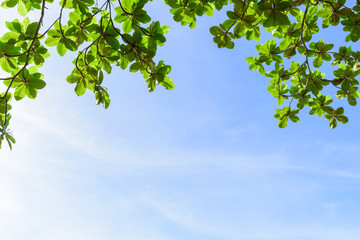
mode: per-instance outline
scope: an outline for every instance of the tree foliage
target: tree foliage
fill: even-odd
[[[49,56],[48,47],[55,47],[58,54],[63,57],[69,50],[78,54],[73,61],[74,68],[66,79],[69,83],[74,84],[76,94],[81,96],[88,90],[93,92],[97,103],[107,108],[110,102],[109,94],[103,85],[104,73],[110,74],[114,66],[141,73],[151,93],[159,84],[168,90],[174,89],[174,82],[168,77],[171,67],[162,61],[154,61],[158,47],[164,45],[169,27],[152,20],[145,9],[150,0],[80,0],[65,0],[55,3],[51,0],[6,0],[1,3],[2,8],[15,8],[23,18],[5,22],[7,31],[0,39],[0,67],[8,75],[0,78],[5,87],[4,92],[0,93],[0,147],[3,140],[7,141],[10,147],[16,142],[8,128],[11,117],[10,113],[12,100],[20,100],[26,97],[35,99],[39,90],[45,87],[44,75],[38,71]],[[338,122],[345,123],[349,120],[344,114],[343,107],[333,108],[332,94],[338,99],[346,99],[351,106],[355,106],[360,95],[356,78],[360,73],[359,67],[360,53],[349,46],[340,46],[336,51],[333,44],[324,40],[312,41],[314,35],[323,29],[340,25],[347,34],[344,40],[351,43],[359,42],[360,36],[360,0],[167,0],[163,1],[169,7],[174,20],[184,26],[195,27],[197,18],[204,15],[212,16],[214,11],[220,11],[227,5],[227,19],[219,25],[209,28],[213,39],[219,48],[234,48],[235,40],[243,37],[249,40],[259,41],[263,31],[271,32],[273,38],[255,46],[259,55],[246,58],[251,70],[256,70],[269,79],[268,91],[276,98],[281,108],[277,109],[274,116],[279,120],[279,127],[284,128],[289,121],[299,122],[298,112],[307,107],[312,115],[324,116],[330,123],[330,128],[335,128]],[[44,22],[44,17],[50,4],[60,4],[58,17],[52,22]],[[320,67],[327,61],[334,67],[333,78],[326,78]],[[38,19],[32,22],[27,16],[30,11],[37,11]]]

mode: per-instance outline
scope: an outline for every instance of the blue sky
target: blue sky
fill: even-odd
[[[3,147],[0,154],[0,239],[15,240],[81,239],[98,240],[110,239],[146,240],[236,240],[356,240],[360,238],[360,206],[359,121],[358,107],[346,108],[351,122],[331,131],[326,120],[303,113],[299,124],[290,124],[286,129],[279,129],[273,116],[276,106],[276,99],[266,92],[267,80],[257,73],[249,71],[245,58],[255,54],[254,44],[239,40],[234,50],[217,49],[208,30],[210,26],[220,23],[224,13],[208,18],[199,19],[197,28],[193,30],[172,22],[170,13],[157,11],[160,5],[151,9],[154,17],[171,26],[166,45],[159,50],[159,58],[172,65],[171,75],[176,85],[175,91],[167,91],[159,87],[152,93],[148,93],[141,76],[118,70],[106,77],[105,84],[109,90],[112,100],[110,108],[105,110],[96,105],[91,92],[79,98],[65,79],[72,69],[71,57],[52,57],[43,69],[47,86],[34,101],[28,99],[14,103],[12,127],[17,142],[12,152]],[[1,10],[1,21],[10,11]],[[334,35],[324,34],[336,40]]]

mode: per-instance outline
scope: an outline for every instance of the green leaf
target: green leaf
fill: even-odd
[[[49,36],[51,37],[49,37],[45,40],[45,44],[50,47],[57,46],[60,40],[60,38],[56,38]]]
[[[43,80],[37,79],[35,79],[31,81],[30,84],[33,88],[37,89],[41,89],[45,87],[46,85],[46,84]]]
[[[331,118],[333,119],[329,122],[331,123],[329,124],[331,129],[333,129],[337,127],[337,122],[335,118]]]
[[[30,85],[25,85],[25,95],[31,99],[35,99],[37,95],[37,91]]]
[[[16,142],[16,141],[13,136],[9,135],[11,134],[6,134],[6,138],[12,142],[14,145]]]
[[[129,72],[136,72],[140,69],[141,65],[139,62],[136,62],[131,65],[129,70],[131,71]]]
[[[75,42],[72,40],[68,38],[64,38],[60,40],[60,43],[63,43],[65,47],[71,51],[73,51],[77,50],[77,46]],[[64,54],[67,52],[65,50]],[[62,56],[63,56],[63,55],[59,54]]]
[[[348,122],[348,118],[346,116],[340,115],[342,116],[338,116],[336,117],[338,121],[344,124]]]
[[[17,9],[20,15],[24,17],[25,16],[27,15],[28,11],[28,10],[24,2],[22,1],[24,0],[19,0],[18,3],[18,7]]]
[[[317,56],[313,61],[313,65],[314,67],[319,68],[323,63],[323,58],[321,56]]]
[[[357,105],[357,101],[355,97],[351,95],[350,95],[348,96],[347,97],[348,103],[352,106],[356,106]]]
[[[210,28],[210,33],[215,36],[219,36],[223,34],[223,30],[220,28],[216,26],[214,26]]]
[[[107,109],[109,107],[110,103],[110,97],[108,93],[104,88],[103,91],[104,105],[105,109]]]
[[[110,36],[106,36],[105,39],[106,42],[110,45],[113,50],[118,50],[120,48],[120,44],[118,40],[114,37]]]
[[[79,96],[81,96],[86,92],[87,88],[87,83],[85,79],[83,78],[81,78],[79,82],[77,82],[75,89],[76,94]]]
[[[121,69],[125,70],[127,67],[129,63],[129,62],[126,58],[122,57],[119,62],[119,64],[121,68]]]
[[[81,75],[79,74],[73,74],[69,75],[66,79],[68,82],[72,84],[73,83],[80,81],[81,77]]]
[[[122,24],[122,28],[125,33],[128,33],[132,31],[132,23],[131,19],[126,19]]]
[[[162,80],[159,84],[164,87],[167,89],[165,90],[173,90],[175,87],[174,83],[169,77],[165,77],[163,82]]]
[[[56,48],[58,53],[60,56],[64,56],[67,50],[66,46],[60,41],[57,46]]]
[[[285,128],[286,127],[288,122],[288,118],[287,117],[283,117],[283,118],[279,120],[278,126],[281,128]]]
[[[21,85],[15,89],[14,94],[15,101],[16,100],[18,101],[24,98],[25,96],[25,88],[26,88],[24,84]]]

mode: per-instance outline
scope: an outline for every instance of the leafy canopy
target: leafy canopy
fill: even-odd
[[[274,38],[257,45],[258,55],[246,58],[250,70],[256,70],[269,80],[268,92],[276,98],[281,108],[277,109],[274,116],[279,120],[279,127],[284,128],[289,121],[299,122],[298,113],[307,106],[311,115],[324,116],[330,123],[330,128],[335,128],[338,122],[345,123],[349,120],[344,114],[343,107],[334,108],[331,93],[338,99],[347,99],[348,104],[355,106],[360,95],[356,78],[360,73],[359,65],[360,52],[341,45],[338,50],[334,49],[334,44],[322,40],[312,41],[314,35],[323,29],[340,25],[347,34],[344,40],[351,43],[358,42],[360,38],[360,0],[167,0],[163,1],[169,7],[175,21],[184,26],[195,27],[197,18],[204,15],[211,16],[215,10],[220,11],[228,4],[227,19],[219,25],[209,28],[213,39],[219,48],[234,48],[235,40],[243,37],[249,40],[259,41],[263,30],[270,32]],[[14,98],[17,102],[26,97],[34,99],[40,89],[45,88],[44,76],[38,71],[49,56],[48,47],[56,47],[58,55],[63,56],[69,51],[77,52],[77,57],[73,60],[74,68],[66,79],[69,83],[74,84],[76,94],[81,96],[88,90],[93,92],[97,103],[107,108],[110,103],[109,94],[103,85],[104,73],[110,74],[114,66],[141,73],[151,93],[159,84],[168,90],[174,89],[174,82],[168,77],[171,67],[162,61],[154,61],[158,47],[164,45],[169,27],[153,21],[145,9],[148,0],[60,0],[60,12],[54,22],[44,23],[44,18],[48,5],[53,4],[53,0],[6,0],[1,3],[2,8],[16,8],[23,20],[6,21],[7,32],[0,38],[0,67],[8,76],[0,78],[5,87],[4,92],[0,93],[0,147],[3,140],[7,141],[10,147],[16,142],[9,129],[11,102]],[[333,78],[326,78],[321,68],[327,61],[334,67]],[[39,17],[37,21],[31,22],[27,16],[30,11],[36,11]],[[64,22],[64,14],[69,21]]]

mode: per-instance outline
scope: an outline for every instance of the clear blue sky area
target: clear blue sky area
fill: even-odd
[[[212,18],[204,17],[199,20],[197,28],[193,30],[173,22],[167,10],[162,10],[160,0],[151,10],[153,18],[171,26],[166,45],[159,50],[158,58],[173,66],[171,76],[176,85],[175,91],[167,91],[160,87],[149,94],[140,75],[118,70],[104,80],[112,99],[109,110],[95,105],[93,94],[89,92],[82,97],[76,97],[73,87],[64,80],[72,69],[72,56],[52,57],[41,70],[45,75],[47,86],[34,101],[28,99],[14,103],[12,129],[17,142],[12,152],[5,147],[0,151],[0,239],[9,240],[185,240],[358,240],[360,236],[360,154],[359,129],[360,116],[358,107],[346,107],[350,122],[331,130],[326,119],[308,115],[306,111],[300,115],[301,121],[280,130],[273,115],[277,106],[276,100],[266,90],[267,80],[258,73],[249,71],[245,58],[255,55],[255,44],[243,40],[237,41],[235,50],[217,49],[208,30],[210,26],[218,24],[224,17],[224,11]],[[344,35],[332,32],[324,33],[328,41],[342,41]],[[1,9],[1,20],[14,12]]]

